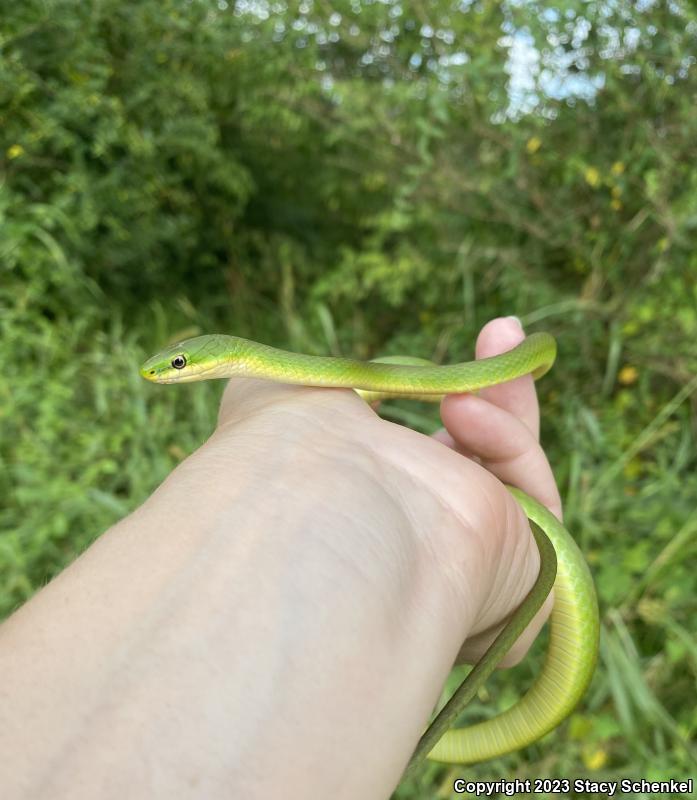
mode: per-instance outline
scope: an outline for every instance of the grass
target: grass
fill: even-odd
[[[577,343],[588,340],[588,321],[583,306],[560,300],[552,328],[560,334],[560,359],[551,375],[538,385],[543,413],[543,436],[565,501],[566,521],[587,556],[599,591],[602,619],[601,658],[592,686],[577,713],[557,730],[524,751],[485,764],[462,768],[429,764],[414,781],[405,781],[394,794],[397,799],[454,797],[453,779],[588,777],[599,780],[629,777],[657,780],[695,776],[697,756],[691,740],[697,727],[695,618],[697,534],[697,482],[693,409],[697,379],[661,383],[649,370],[621,373],[623,360],[608,338],[605,357],[589,363],[579,357]],[[0,614],[9,614],[107,528],[139,504],[181,459],[203,442],[214,426],[222,381],[174,387],[151,386],[138,377],[138,364],[164,342],[221,327],[184,302],[167,307],[155,302],[127,324],[125,312],[83,299],[61,312],[42,313],[28,286],[24,303],[17,284],[1,318],[0,354],[5,380],[0,386],[0,496]],[[304,323],[302,313],[286,308],[281,327],[288,332],[287,341],[278,341],[278,320],[259,322],[257,331],[236,331],[292,349],[338,353],[341,339],[328,309],[319,310],[316,329]],[[523,665],[496,674],[462,718],[469,722],[512,703],[540,667],[545,642],[539,641]],[[427,433],[437,426],[437,407],[395,402],[384,408],[386,416]],[[529,330],[546,328],[551,318],[532,307],[525,322]],[[482,307],[478,322],[515,308]],[[428,356],[436,343],[421,334],[419,354]],[[647,339],[653,353],[667,344]],[[462,677],[460,670],[448,681],[451,689]]]

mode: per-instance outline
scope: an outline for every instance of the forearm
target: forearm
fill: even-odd
[[[380,551],[415,538],[403,535],[409,524],[398,503],[372,496],[383,491],[368,462],[354,461],[348,482],[344,463],[333,477],[325,458],[302,449],[293,456],[270,446],[260,460],[259,440],[227,433],[217,435],[177,470],[141,508],[110,531],[0,629],[0,682],[3,712],[0,747],[3,754],[0,784],[8,797],[230,797],[265,797],[282,786],[284,797],[387,797],[393,788],[453,655],[454,640],[447,648],[448,594],[407,543],[403,552]],[[383,592],[379,570],[352,555],[360,546],[372,548],[376,563],[395,557],[404,573],[399,594]],[[332,510],[361,504],[386,509],[377,516],[334,514]],[[310,484],[318,487],[312,504],[295,502]],[[357,500],[339,502],[335,493],[348,492]]]

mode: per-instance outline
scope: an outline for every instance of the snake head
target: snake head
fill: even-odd
[[[220,339],[230,340],[234,337],[208,335],[185,340],[167,347],[146,361],[140,368],[141,376],[151,382],[166,384],[188,382],[211,378],[224,377],[221,373],[225,371],[228,363],[226,358],[221,358],[221,352],[230,353],[229,342],[226,351],[221,345]]]

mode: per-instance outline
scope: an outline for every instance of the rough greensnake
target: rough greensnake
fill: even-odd
[[[421,738],[407,770],[413,771],[424,757],[443,762],[469,764],[483,761],[527,746],[557,726],[576,706],[591,680],[598,653],[599,621],[597,600],[590,572],[573,538],[550,511],[517,488],[507,486],[527,515],[542,558],[537,582],[496,639]],[[245,375],[292,384],[352,388],[369,403],[396,396],[437,402],[445,394],[472,392],[528,374],[538,379],[550,369],[556,357],[556,341],[548,333],[534,333],[508,352],[476,361],[443,366],[419,358],[396,356],[366,362],[347,358],[311,356],[289,352],[233,336],[215,334],[196,337],[167,347],[142,365],[140,374],[149,381],[169,384]],[[451,728],[463,707],[480,687],[543,604],[553,585],[554,595],[548,652],[542,670],[526,694],[515,705],[498,715],[467,728]]]

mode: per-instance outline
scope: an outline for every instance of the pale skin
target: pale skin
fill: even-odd
[[[222,400],[218,426],[208,441],[176,469],[141,507],[109,530],[75,562],[0,626],[0,796],[16,798],[190,798],[271,797],[388,798],[399,780],[456,657],[475,661],[535,581],[540,561],[526,519],[501,482],[515,484],[561,517],[560,498],[539,440],[539,413],[532,379],[528,376],[479,393],[446,397],[441,408],[444,429],[430,438],[381,419],[350,390],[291,387],[250,379],[231,380]],[[525,337],[515,320],[504,318],[487,323],[477,339],[478,358],[506,351]],[[522,658],[551,608],[551,598],[508,656],[509,665]]]

